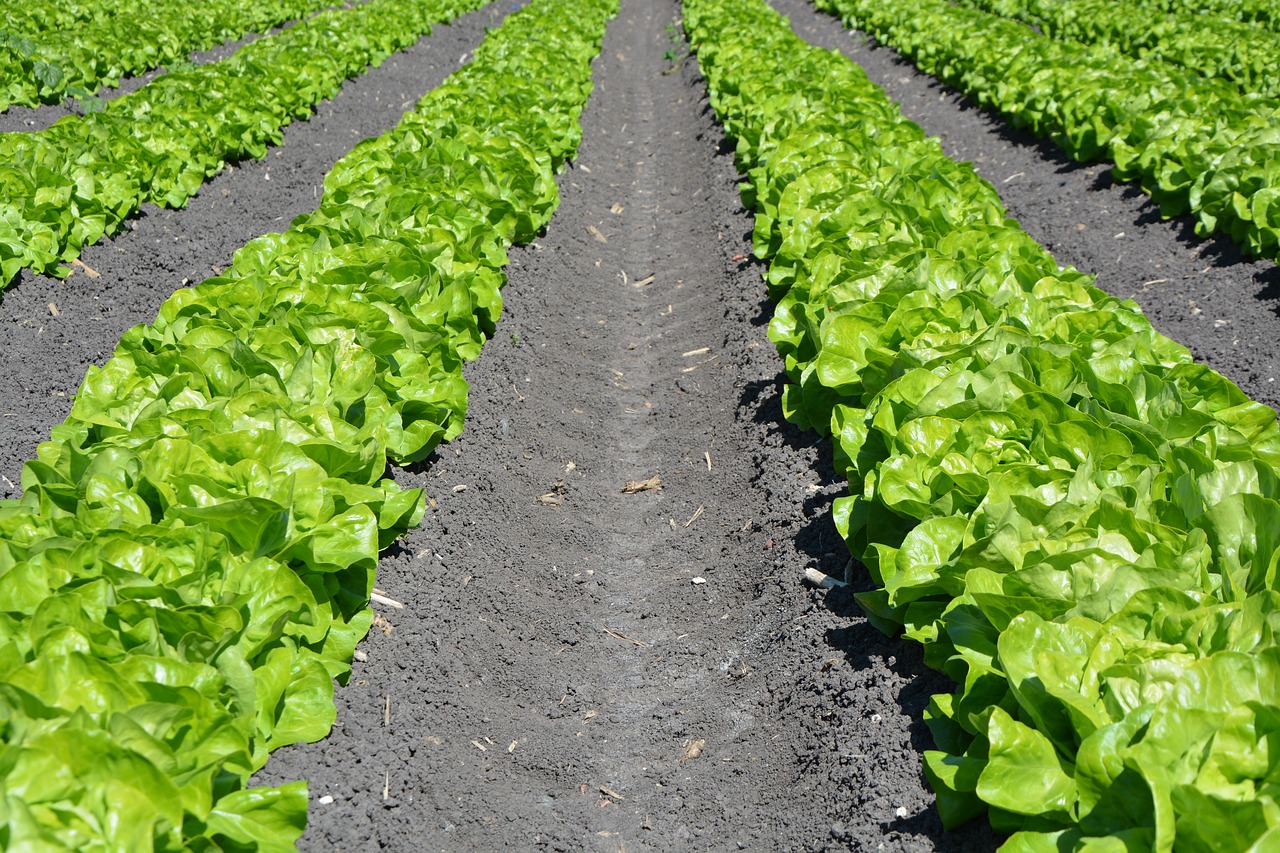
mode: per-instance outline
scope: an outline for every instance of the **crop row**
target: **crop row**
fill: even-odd
[[[114,15],[128,12],[136,2],[147,2],[147,0],[47,0],[37,4],[9,4],[0,9],[0,30],[19,35],[30,35],[44,31],[66,29],[106,19]]]
[[[1198,13],[1234,21],[1253,24],[1275,31],[1280,29],[1280,3],[1275,0],[1140,0],[1146,8],[1155,9],[1165,13]]]
[[[1280,101],[1245,95],[1224,80],[1206,78],[1165,63],[1129,58],[1108,49],[1049,39],[1016,22],[939,0],[906,0],[892,4],[877,0],[817,0],[818,7],[843,15],[848,26],[864,29],[910,58],[918,67],[974,97],[981,105],[1001,111],[1016,126],[1050,138],[1076,160],[1113,159],[1116,165],[1113,174],[1120,181],[1139,180],[1167,217],[1194,212],[1201,236],[1221,230],[1252,253],[1274,258],[1280,253],[1280,177],[1272,154],[1280,121]]]
[[[347,10],[326,12],[277,35],[260,39],[222,61],[162,76],[133,94],[112,101],[102,112],[64,118],[42,132],[0,134],[0,288],[20,270],[66,272],[60,264],[77,258],[83,247],[117,231],[146,202],[179,208],[230,160],[264,157],[268,147],[280,141],[283,127],[338,92],[343,82],[430,32],[432,25],[483,5],[489,0],[370,0]]]
[[[591,89],[591,68],[615,0],[535,0],[489,35],[470,63],[422,99],[394,131],[358,146],[331,171],[318,210],[244,246],[224,274],[172,295],[153,323],[129,330],[106,366],[89,370],[68,417],[22,471],[23,498],[0,504],[0,718],[3,722],[0,834],[9,850],[289,850],[305,824],[306,783],[245,789],[245,782],[277,746],[323,737],[333,723],[333,678],[344,678],[356,643],[370,627],[369,598],[378,552],[422,516],[422,495],[386,479],[387,460],[416,461],[461,429],[467,390],[459,364],[476,355],[499,310],[507,246],[543,228],[559,200],[553,176],[581,139],[577,119]]]
[[[122,77],[139,74],[163,65],[186,63],[191,50],[202,50],[252,32],[261,32],[333,4],[328,0],[204,0],[196,5],[179,0],[137,0],[119,4],[112,15],[66,29],[50,29],[45,18],[57,12],[38,2],[4,12],[0,22],[0,112],[16,105],[35,107],[42,103],[55,103],[70,95],[90,96],[103,85],[116,86]]]
[[[803,43],[763,1],[685,0],[685,20],[719,114],[749,175],[742,198],[756,213],[755,252],[771,261],[767,276],[777,307],[770,328],[791,380],[783,400],[788,418],[832,436],[836,465],[851,485],[834,509],[836,525],[879,587],[858,597],[875,624],[923,643],[927,661],[956,680],[956,692],[934,697],[925,716],[938,745],[924,757],[944,822],[954,826],[985,811],[996,829],[1011,834],[1006,851],[1271,849],[1280,839],[1279,757],[1270,747],[1280,715],[1279,593],[1280,435],[1276,415],[1155,331],[1134,304],[1105,295],[1077,270],[1063,269],[1007,215],[996,192],[967,165],[954,162],[849,61]]]
[[[1140,0],[1116,3],[1112,0],[963,0],[964,5],[1037,26],[1051,38],[1110,45],[1129,55],[1175,64],[1206,76],[1226,78],[1244,92],[1273,97],[1280,95],[1280,81],[1274,71],[1280,64],[1280,48],[1275,33],[1255,25],[1218,18],[1206,20],[1206,16],[1180,10],[1155,14]]]

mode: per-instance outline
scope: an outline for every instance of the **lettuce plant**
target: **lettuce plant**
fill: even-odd
[[[1280,433],[1275,414],[1153,330],[1134,304],[1107,296],[1075,269],[1063,269],[1008,217],[994,189],[910,123],[860,69],[837,54],[807,46],[764,2],[686,0],[685,18],[717,112],[736,141],[745,203],[756,211],[755,252],[771,261],[767,277],[777,307],[770,329],[790,379],[783,403],[788,418],[831,436],[837,468],[849,476],[850,494],[835,503],[835,523],[875,585],[858,598],[874,624],[924,644],[926,661],[955,679],[956,692],[933,697],[926,718],[938,747],[923,756],[944,824],[956,825],[985,812],[1013,851],[1268,850],[1280,837],[1273,722],[1280,719],[1277,568],[1280,563]]]
[[[591,67],[615,0],[535,0],[490,34],[467,65],[422,99],[395,130],[358,146],[329,173],[319,210],[244,246],[223,275],[172,295],[154,322],[128,331],[108,364],[89,370],[69,416],[23,471],[23,498],[0,502],[0,834],[9,850],[291,850],[306,821],[306,784],[246,788],[273,748],[324,737],[334,720],[333,679],[345,679],[354,647],[371,625],[369,600],[378,553],[422,516],[421,491],[400,489],[387,475],[387,463],[418,460],[461,429],[467,390],[459,365],[476,355],[499,310],[507,245],[536,235],[559,203],[553,176],[581,139],[577,119],[591,90]]]
[[[103,110],[83,116],[69,116],[38,133],[11,133],[0,136],[0,284],[6,285],[21,268],[61,274],[85,246],[115,232],[146,202],[179,208],[230,160],[260,158],[281,139],[283,127],[296,118],[309,115],[314,105],[337,94],[343,83],[430,32],[432,24],[485,5],[486,0],[371,0],[348,9],[324,12],[288,30],[247,45],[225,60],[162,76],[136,92],[110,102]]]
[[[1220,16],[1212,18],[1181,8],[1165,10],[1151,8],[1149,0],[1127,0],[1121,3],[1091,0],[964,0],[964,5],[1033,25],[1052,38],[1071,40],[1086,44],[1106,44],[1132,56],[1170,63],[1208,77],[1221,77],[1234,83],[1243,92],[1274,98],[1280,95],[1280,83],[1272,71],[1280,62],[1280,49],[1274,33],[1250,24]]]
[[[1116,180],[1137,180],[1166,216],[1195,213],[1197,234],[1224,233],[1252,254],[1275,258],[1280,251],[1280,193],[1274,156],[1280,100],[1244,94],[1226,80],[1205,77],[1169,63],[1129,57],[1104,44],[1090,46],[1048,38],[1017,22],[939,0],[906,0],[898,4],[872,0],[817,0],[818,7],[841,14],[848,25],[866,30],[914,61],[919,67],[974,97],[981,104],[1005,114],[1013,125],[1051,139],[1076,160],[1113,159]]]
[[[326,0],[208,0],[196,5],[175,0],[156,2],[124,0],[116,3],[65,6],[53,3],[30,3],[0,11],[0,113],[14,104],[33,107],[43,103],[56,103],[78,91],[93,93],[102,85],[116,86],[122,78],[186,60],[191,50],[203,50],[252,32],[262,32],[330,5]]]

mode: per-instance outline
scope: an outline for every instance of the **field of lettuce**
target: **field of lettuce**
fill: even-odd
[[[1272,61],[1280,8],[1270,0],[963,0],[529,0],[368,0],[356,3],[220,0],[195,12],[169,0],[54,0],[0,11],[0,368],[0,847],[33,851],[845,849],[1056,851],[1266,851],[1280,844],[1280,581],[1280,352],[1280,160]]]

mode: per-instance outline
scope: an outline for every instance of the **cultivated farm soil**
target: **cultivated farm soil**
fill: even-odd
[[[511,252],[504,316],[479,359],[465,369],[472,393],[465,432],[420,466],[394,472],[402,486],[423,488],[431,505],[425,521],[382,559],[377,586],[402,608],[377,603],[375,628],[359,649],[350,683],[337,691],[338,723],[326,741],[278,751],[257,779],[263,784],[309,779],[312,805],[302,851],[443,850],[993,850],[1000,840],[980,821],[946,833],[921,774],[921,751],[933,747],[920,712],[949,682],[924,667],[918,647],[876,632],[844,591],[814,593],[800,583],[806,566],[841,576],[849,558],[830,520],[830,503],[841,494],[824,440],[784,423],[779,406],[781,365],[764,332],[772,312],[750,246],[751,216],[742,209],[732,151],[710,109],[694,57],[684,57],[676,0],[625,0],[606,36],[577,159],[559,178],[563,202],[543,237]],[[86,365],[104,361],[125,327],[150,318],[167,294],[228,264],[235,247],[315,206],[314,189],[329,166],[361,137],[381,132],[474,47],[507,3],[464,17],[350,84],[262,162],[240,164],[211,181],[184,212],[149,208],[129,232],[84,253],[100,277],[55,281],[23,273],[0,304],[10,334],[0,362],[0,496],[14,496],[21,464],[66,412]],[[1024,138],[798,0],[774,0],[804,38],[851,54],[955,155],[972,157],[1002,192],[1014,215],[1064,261],[1101,274],[1100,285],[1140,299],[1159,327],[1260,399],[1274,405],[1277,278],[1273,264],[1244,264],[1221,243],[1196,240],[1185,222],[1161,223],[1138,196]],[[624,494],[624,485],[657,477],[662,486]]]

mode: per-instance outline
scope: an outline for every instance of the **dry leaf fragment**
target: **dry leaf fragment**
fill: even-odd
[[[645,491],[660,490],[662,486],[660,475],[656,474],[653,477],[646,480],[637,481],[635,480],[629,481],[622,487],[621,492],[625,494],[632,494]]]
[[[603,234],[595,225],[587,225],[585,230],[598,242],[605,243],[609,242]]]
[[[694,739],[685,748],[681,757],[682,762],[698,758],[702,753],[706,743],[705,739]]]
[[[50,314],[54,317],[59,317],[59,310],[54,302],[49,302],[48,307]]]
[[[614,203],[610,209],[613,214],[621,214],[625,208],[619,203]]]
[[[625,800],[625,797],[613,790],[605,786],[600,786],[599,790],[603,794],[616,800],[620,801]]]
[[[385,636],[389,636],[393,633],[394,625],[380,615],[375,613],[372,622],[372,626],[380,629]]]
[[[651,284],[655,279],[655,275],[651,274],[645,278],[637,281],[632,284],[633,287],[637,289]]]
[[[547,506],[558,506],[562,505],[564,497],[568,493],[568,489],[567,485],[563,479],[558,479],[552,489],[552,490],[535,498],[535,503]]]

